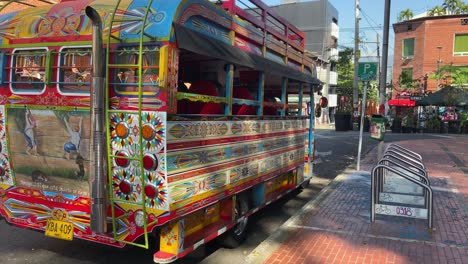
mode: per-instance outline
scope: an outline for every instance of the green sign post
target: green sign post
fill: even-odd
[[[358,66],[358,79],[362,81],[366,81],[377,80],[378,72],[378,63],[376,62],[360,62]]]
[[[366,103],[366,97],[368,85],[369,81],[377,80],[378,72],[378,66],[377,62],[360,62],[358,66],[358,79],[364,82],[364,88],[363,99],[361,104],[362,106],[361,119],[360,132],[358,148],[357,166],[357,170],[360,170],[360,164],[362,145],[362,137],[363,133],[364,119]]]

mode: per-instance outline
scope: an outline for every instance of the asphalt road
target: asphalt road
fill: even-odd
[[[355,163],[359,136],[357,132],[337,132],[329,130],[316,130],[317,159],[314,168],[315,177],[310,186],[304,190],[294,192],[269,206],[252,216],[249,220],[249,231],[246,241],[237,249],[227,249],[221,248],[214,243],[210,243],[176,262],[177,264],[188,263],[218,264],[241,263],[244,258],[264,240],[306,203],[312,199],[318,192],[347,167]],[[152,251],[130,246],[122,249],[105,246],[76,239],[70,242],[45,237],[42,233],[10,226],[1,220],[0,225],[0,263],[13,264],[58,264],[111,263],[115,264],[124,263],[152,263]],[[444,137],[448,135],[412,134],[394,134],[388,133],[385,139],[388,143],[403,140],[409,137],[416,137],[420,139],[430,139],[436,137]],[[377,145],[377,141],[369,139],[369,135],[365,132],[363,144],[363,155]]]

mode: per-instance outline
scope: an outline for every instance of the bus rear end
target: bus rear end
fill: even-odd
[[[8,223],[38,230],[49,236],[72,241],[73,237],[121,247],[125,244],[117,241],[111,233],[97,234],[90,229],[91,217],[90,169],[92,132],[91,123],[91,102],[90,89],[92,80],[91,23],[83,11],[88,1],[81,3],[72,1],[53,6],[40,6],[0,15],[4,25],[0,29],[0,64],[2,67],[0,78],[0,214]],[[51,25],[53,21],[67,23],[60,27]],[[123,215],[122,210],[115,210],[115,216]],[[83,35],[71,35],[77,30]]]

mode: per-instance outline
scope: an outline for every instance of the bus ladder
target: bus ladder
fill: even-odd
[[[371,221],[374,222],[377,215],[386,215],[422,219],[427,220],[428,228],[432,230],[433,224],[433,193],[428,176],[419,154],[410,151],[392,143],[386,150],[382,158],[372,170],[371,189]]]
[[[139,119],[139,127],[142,128],[142,111],[143,89],[143,82],[142,78],[143,72],[143,43],[145,39],[155,39],[145,32],[147,17],[153,0],[148,0],[144,15],[140,18],[128,18],[124,15],[120,18],[115,18],[123,0],[118,0],[113,11],[108,27],[108,35],[106,49],[106,57],[107,61],[106,74],[106,87],[111,87],[111,82],[110,69],[123,68],[133,68],[138,69],[138,110],[129,111],[125,111],[125,113],[136,115]],[[121,24],[127,22],[141,22],[141,28],[138,43],[138,58],[136,64],[115,64],[111,63],[111,44],[118,42],[123,45],[127,40],[113,34],[112,29],[119,28]],[[142,132],[140,128],[138,135],[140,148],[139,153],[130,157],[117,156],[110,152],[111,141],[110,128],[110,115],[114,113],[120,113],[122,110],[113,110],[109,109],[110,103],[109,92],[106,95],[106,116],[108,156],[108,164],[109,190],[112,190],[112,162],[115,158],[126,159],[132,161],[137,161],[139,164],[141,183],[145,182],[144,176],[143,157]],[[116,200],[110,192],[109,196],[112,214],[112,221],[114,240],[147,249],[149,248],[148,229],[147,215],[145,202],[146,198],[144,192],[142,192],[142,199],[141,203],[133,203],[133,204],[141,206],[144,216],[144,243],[139,243],[124,241],[118,238],[115,212],[115,204]],[[125,201],[128,205],[133,202]]]

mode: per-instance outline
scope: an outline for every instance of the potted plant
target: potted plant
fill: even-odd
[[[427,122],[427,129],[429,133],[440,133],[441,127],[441,119],[437,116],[432,116]]]
[[[459,114],[460,126],[460,133],[467,134],[468,134],[468,112],[462,112]]]
[[[369,132],[370,130],[370,121],[371,117],[366,115],[364,119],[364,123],[363,132]]]
[[[352,108],[349,96],[344,96],[342,95],[338,103],[335,114],[335,131],[347,131],[352,129],[351,125],[352,109]]]
[[[391,129],[392,133],[401,133],[402,131],[402,119],[399,117],[395,117],[392,122]]]

